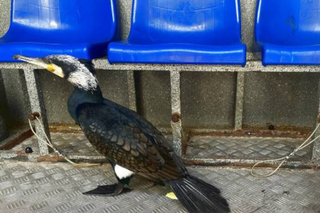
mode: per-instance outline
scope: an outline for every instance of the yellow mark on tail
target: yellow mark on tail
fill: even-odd
[[[174,193],[172,192],[168,193],[167,192],[166,197],[167,197],[173,200],[178,200],[178,199]]]

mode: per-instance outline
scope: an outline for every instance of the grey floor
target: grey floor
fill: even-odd
[[[289,154],[305,140],[300,138],[262,137],[225,137],[199,136],[195,136],[190,139],[189,144],[187,150],[186,157],[210,158],[217,159],[221,158],[228,159],[247,159],[260,160],[280,158]],[[312,151],[312,145],[306,148],[297,152],[296,155],[290,160],[301,161],[307,161],[311,159]]]
[[[131,185],[134,191],[117,197],[85,196],[81,193],[94,188],[100,184],[109,184],[116,181],[112,171],[109,165],[92,168],[78,168],[66,163],[51,164],[47,163],[33,163],[10,161],[1,161],[0,166],[0,213],[7,213],[58,213],[71,212],[78,213],[93,212],[100,213],[123,212],[136,213],[143,212],[147,213],[151,212],[158,213],[164,212],[179,213],[186,212],[178,201],[168,199],[164,196],[169,191],[166,187],[156,186],[144,179],[135,177]],[[198,167],[189,169],[195,175],[215,185],[223,191],[223,195],[228,199],[233,213],[298,213],[302,212],[309,213],[320,213],[320,171],[302,170],[281,170],[274,176],[264,179],[255,178],[250,175],[250,170],[235,168]],[[187,151],[186,158],[191,156],[215,158],[265,159],[283,156],[287,154],[303,141],[300,139],[270,138],[197,137],[193,137],[190,141]],[[65,154],[69,155],[103,159],[103,156],[99,155],[81,133],[52,133],[52,140],[56,147]],[[38,153],[36,137],[31,137],[15,147],[13,151],[22,153],[27,146],[33,147],[34,153]],[[305,150],[298,153],[295,160],[308,160],[311,154],[310,150]],[[267,172],[265,168],[259,172]]]
[[[2,161],[0,165],[0,213],[27,213],[44,212],[49,213],[72,212],[77,213],[94,212],[98,213],[125,212],[133,213],[144,212],[152,212],[157,213],[166,212],[179,213],[186,212],[179,203],[164,196],[169,190],[162,186],[155,186],[150,182],[138,177],[134,178],[131,187],[135,189],[129,193],[117,197],[85,196],[81,193],[94,188],[99,184],[112,184],[115,180],[110,165],[93,168],[76,168],[66,163],[51,164],[47,163],[32,163],[8,161]],[[294,213],[298,212],[315,213],[320,212],[320,172],[307,170],[282,170],[272,177],[265,179],[259,179],[252,177],[247,169],[197,167],[190,169],[193,174],[217,186],[223,191],[223,195],[227,198],[234,213],[274,213]]]

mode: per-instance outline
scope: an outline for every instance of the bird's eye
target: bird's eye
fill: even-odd
[[[54,64],[51,64],[47,65],[47,70],[51,72],[54,72],[56,70],[56,66]]]

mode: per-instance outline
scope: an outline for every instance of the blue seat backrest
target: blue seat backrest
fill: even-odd
[[[320,42],[320,0],[259,0],[257,5],[256,22],[256,40],[261,43],[266,43],[298,45],[308,45],[318,43]]]
[[[16,39],[23,38],[23,40],[50,42],[57,42],[55,41],[71,43],[88,42],[98,42],[110,40],[116,29],[116,13],[115,0],[12,0],[11,21],[9,32],[16,34]]]
[[[240,11],[239,0],[133,0],[133,10],[131,30],[128,40],[134,43],[185,43],[210,44],[222,45],[235,43],[240,41],[241,36],[240,17]]]

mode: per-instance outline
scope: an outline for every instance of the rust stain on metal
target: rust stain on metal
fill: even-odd
[[[59,156],[60,155],[54,154],[48,154],[50,155],[40,156],[37,158],[37,162],[53,162],[51,163],[60,162],[67,162],[64,158]],[[106,159],[73,159],[71,158],[72,161],[76,163],[95,163],[100,165],[97,165],[97,166],[105,164],[109,164],[109,161]]]
[[[181,120],[181,115],[178,113],[173,113],[171,118],[174,123],[179,122],[180,118]]]
[[[49,127],[49,131],[51,132],[68,133],[82,133],[82,131],[79,126],[75,125],[69,125],[57,124],[53,124],[55,125],[50,125]]]
[[[31,137],[34,134],[30,131],[32,130],[28,130],[22,133],[17,137],[5,144],[1,146],[0,145],[0,150],[9,150],[23,142],[25,140]]]
[[[18,156],[22,157],[20,156],[27,156],[27,154],[23,151],[19,150],[21,151],[17,151],[15,152]]]
[[[242,136],[251,137],[278,137],[299,138],[304,138],[310,135],[311,131],[290,131],[270,130],[239,130],[235,131],[231,130],[215,131],[202,132],[204,131],[191,130],[190,133],[190,137],[197,136],[223,136],[244,137]]]
[[[54,154],[49,155],[39,156],[37,159],[38,162],[44,162],[42,161],[49,162],[64,162],[65,160],[64,158],[59,156],[60,155]]]
[[[226,167],[235,167],[246,168],[250,168],[256,163],[242,162],[222,162],[224,161],[218,162],[220,161],[214,162],[207,162],[204,160],[197,160],[187,159],[183,159],[183,161],[186,165],[191,166],[191,165],[202,166],[207,166]],[[283,165],[282,168],[291,169],[305,169],[318,170],[319,168],[318,166],[314,165],[305,164],[302,162],[299,164],[294,166],[292,165]],[[275,168],[279,165],[272,164],[269,164],[265,163],[266,164],[261,164],[256,168]]]
[[[183,134],[184,138],[183,136],[182,143],[182,154],[185,155],[187,151],[188,145],[188,143],[191,139],[190,132],[188,131],[184,131]]]

